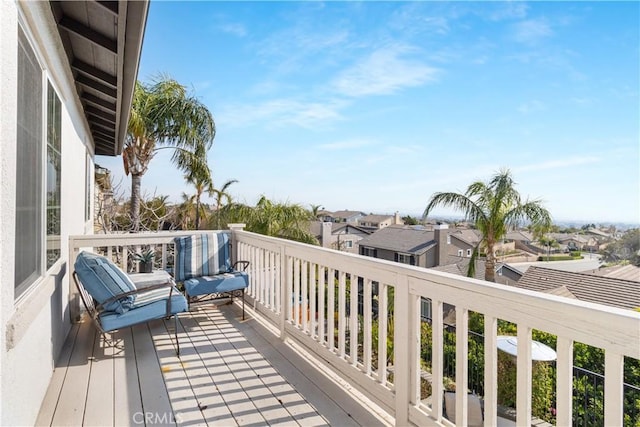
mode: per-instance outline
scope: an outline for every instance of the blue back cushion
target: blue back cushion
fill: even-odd
[[[175,238],[175,281],[182,281],[194,277],[208,276],[226,272],[231,269],[229,237],[228,233],[216,232]]]
[[[125,292],[136,290],[136,287],[125,273],[108,259],[102,256],[89,252],[82,251],[78,256],[75,263],[75,270],[82,284],[88,293],[100,304],[108,299]],[[107,311],[113,311],[122,314],[132,307],[135,300],[135,296],[131,295],[107,304],[104,308]]]

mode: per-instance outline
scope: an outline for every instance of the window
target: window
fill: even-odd
[[[42,273],[42,234],[43,213],[42,200],[43,137],[42,132],[43,110],[42,85],[42,70],[23,30],[19,27],[18,42],[18,76],[17,123],[16,190],[15,261],[15,297],[21,295]]]
[[[458,252],[457,251],[459,257],[462,257],[463,255],[463,250],[461,249],[459,249]]]
[[[47,191],[46,195],[47,199],[47,250],[46,257],[47,261],[46,266],[48,270],[60,257],[60,245],[61,209],[60,205],[61,191],[61,102],[50,83],[48,83],[47,98],[47,168],[46,185]]]
[[[91,159],[88,151],[85,158],[85,222],[89,220],[91,216],[91,187],[93,182],[91,172]]]
[[[472,250],[471,249],[467,249],[467,257],[471,257],[472,253]]]
[[[412,257],[411,255],[403,254],[397,254],[397,262],[398,262],[406,264],[413,265],[412,261]]]
[[[348,248],[353,248],[353,241],[351,240],[346,240],[345,243],[345,247]]]
[[[363,255],[371,257],[376,257],[377,255],[377,250],[373,248],[363,247],[362,250],[362,255]]]
[[[447,235],[447,244],[451,244],[451,236],[449,235]]]

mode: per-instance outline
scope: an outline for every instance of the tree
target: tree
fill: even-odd
[[[146,173],[149,164],[159,149],[173,149],[172,162],[181,170],[185,172],[201,171],[207,168],[206,157],[207,150],[212,146],[215,135],[215,125],[212,115],[204,104],[194,97],[188,94],[185,87],[169,77],[161,76],[150,84],[136,83],[127,133],[123,153],[124,172],[132,177],[130,212],[132,222],[131,231],[138,231],[140,224],[140,190],[142,176]]]
[[[238,182],[237,180],[233,179],[225,182],[221,188],[217,189],[212,187],[209,191],[209,194],[214,197],[216,205],[216,229],[219,230],[221,226],[220,218],[223,200],[226,199],[226,203],[229,204],[231,203],[232,199],[231,195],[227,192],[228,188],[233,184]]]
[[[185,176],[185,180],[193,185],[194,185],[196,191],[195,198],[195,228],[197,231],[200,227],[201,210],[201,195],[206,191],[209,193],[213,192],[213,184],[208,166],[206,169],[200,169],[190,170]]]
[[[424,211],[423,218],[427,217],[436,206],[452,207],[463,212],[465,216],[465,220],[473,222],[482,235],[481,241],[474,250],[467,275],[472,276],[474,272],[475,261],[481,245],[486,249],[486,259],[485,280],[495,282],[495,266],[496,262],[494,246],[506,235],[510,228],[514,228],[527,220],[535,226],[551,227],[551,216],[539,200],[521,202],[520,194],[514,188],[515,184],[508,169],[504,169],[499,172],[487,183],[479,181],[473,183],[469,186],[464,194],[448,192],[440,192],[433,194]]]
[[[312,244],[318,244],[317,239],[310,233],[308,225],[313,218],[311,212],[305,209],[300,204],[279,203],[275,203],[263,196],[262,196],[254,208],[243,204],[230,204],[224,207],[224,215],[228,222],[244,222],[246,225],[246,230],[265,235],[287,239]]]
[[[401,218],[405,225],[417,225],[419,224],[419,220],[416,218],[409,215],[408,215]]]
[[[315,204],[311,204],[310,206],[312,215],[316,219],[318,219],[320,215],[320,210],[325,208],[320,205]]]

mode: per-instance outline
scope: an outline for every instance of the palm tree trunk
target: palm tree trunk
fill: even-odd
[[[196,199],[196,204],[195,223],[195,229],[198,230],[199,230],[200,226],[200,194],[197,194]]]
[[[138,232],[140,228],[140,198],[141,178],[142,174],[132,174],[131,193],[130,207],[131,225],[131,232]]]
[[[485,281],[495,282],[495,270],[496,260],[494,254],[494,247],[493,243],[487,243],[486,252],[487,250],[486,256]]]

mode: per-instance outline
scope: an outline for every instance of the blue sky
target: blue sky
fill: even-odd
[[[640,222],[640,4],[634,2],[157,2],[151,2],[138,78],[147,82],[165,72],[193,90],[214,114],[218,132],[208,158],[217,187],[230,178],[240,181],[230,188],[236,200],[254,204],[262,194],[275,200],[321,205],[330,210],[347,209],[378,213],[420,214],[435,191],[464,191],[473,180],[486,180],[501,167],[511,168],[521,195],[542,199],[556,220]],[[168,153],[159,153],[141,182],[145,194],[163,194],[178,202],[183,191],[193,192],[168,160]],[[96,162],[111,169],[117,181],[123,176],[121,158],[98,157]],[[131,183],[124,178],[121,189],[128,194]],[[449,214],[453,211],[439,210],[435,214]]]

